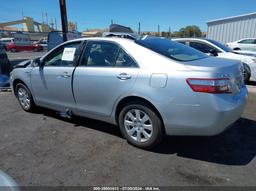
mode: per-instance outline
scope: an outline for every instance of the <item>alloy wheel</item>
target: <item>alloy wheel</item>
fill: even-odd
[[[31,100],[29,96],[29,94],[25,88],[21,87],[19,87],[17,93],[19,101],[22,107],[26,110],[28,110],[29,109],[31,104]]]
[[[147,114],[143,111],[139,109],[131,109],[133,110],[129,110],[125,115],[124,120],[124,126],[127,133],[132,139],[140,143],[146,142],[152,137],[153,131],[153,124],[148,114]]]

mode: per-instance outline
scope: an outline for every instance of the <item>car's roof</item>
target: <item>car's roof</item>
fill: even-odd
[[[70,42],[81,41],[90,40],[94,40],[96,41],[101,40],[115,42],[123,42],[121,43],[126,42],[134,42],[134,40],[129,39],[125,38],[115,37],[83,37],[85,38],[80,38],[68,41]]]
[[[130,39],[117,37],[84,37],[86,38],[81,38],[75,39],[65,42],[66,43],[70,42],[83,41],[89,40],[94,41],[104,41],[115,42],[120,45],[125,46],[134,46],[136,45],[135,41]]]
[[[256,39],[256,38],[243,38],[238,40],[239,41],[244,40],[255,39]]]

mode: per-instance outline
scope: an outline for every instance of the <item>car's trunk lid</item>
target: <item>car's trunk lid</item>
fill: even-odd
[[[209,57],[204,59],[187,62],[185,64],[187,67],[194,71],[198,71],[200,73],[209,73],[209,77],[212,78],[229,78],[231,83],[232,88],[232,92],[235,93],[239,91],[244,84],[243,73],[243,67],[239,61],[232,60],[228,59],[224,59],[212,57]]]

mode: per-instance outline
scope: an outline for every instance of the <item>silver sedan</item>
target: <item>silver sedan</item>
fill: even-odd
[[[119,126],[123,135],[131,144],[143,148],[149,148],[158,144],[164,135],[172,135],[207,136],[219,134],[238,119],[239,119],[245,107],[247,96],[247,90],[242,77],[243,70],[241,65],[238,61],[228,60],[210,57],[196,50],[170,40],[158,38],[146,38],[138,40],[134,40],[115,38],[84,38],[63,43],[41,58],[21,63],[12,71],[11,82],[14,92],[18,99],[22,108],[26,111],[32,112],[38,107],[44,107],[59,111],[66,116],[78,115],[108,122]]]

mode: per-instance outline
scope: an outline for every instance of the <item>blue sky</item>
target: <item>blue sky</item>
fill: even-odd
[[[132,27],[133,29],[137,30],[138,26],[138,22],[141,22],[141,27],[142,31],[157,31],[157,25],[159,24],[162,31],[167,31],[170,26],[172,31],[179,30],[181,27],[189,25],[197,25],[204,31],[206,31],[206,21],[225,17],[232,16],[254,12],[256,12],[256,4],[255,0],[183,0],[104,0],[66,0],[67,6],[68,20],[78,22],[78,30],[84,30],[88,28],[107,28],[111,22],[111,18],[116,23]],[[59,0],[0,0],[0,22],[4,22],[19,19],[22,17],[22,11],[25,16],[31,16],[37,21],[42,22],[42,12],[47,12],[49,22],[51,18],[57,18],[58,25],[60,26]]]

